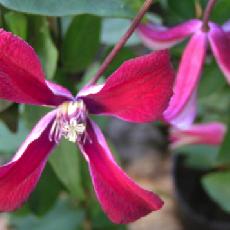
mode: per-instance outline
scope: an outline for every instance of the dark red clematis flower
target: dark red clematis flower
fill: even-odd
[[[93,121],[89,119],[88,114],[107,115],[115,116],[126,121],[137,122],[149,122],[161,118],[163,112],[167,106],[172,93],[172,88],[174,76],[167,51],[161,51],[125,62],[122,66],[109,77],[103,85],[86,86],[74,97],[68,90],[61,86],[46,80],[38,58],[33,49],[24,41],[8,32],[0,29],[0,98],[19,103],[50,107],[54,109],[43,117],[33,129],[10,162],[0,167],[0,211],[11,211],[19,207],[27,198],[36,185],[47,161],[49,155],[53,149],[59,142],[62,137],[74,142],[79,146],[88,164],[97,198],[106,214],[114,223],[128,223],[162,207],[163,203],[157,195],[142,188],[132,181],[115,162],[102,133],[100,129]]]

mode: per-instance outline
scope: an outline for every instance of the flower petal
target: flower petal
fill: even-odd
[[[155,25],[150,23],[144,24],[142,24],[139,26],[137,31],[144,44],[149,48],[155,50],[157,50],[169,48],[181,41],[201,27],[201,21],[196,19],[192,19],[188,21],[171,28],[167,28],[162,26]]]
[[[154,53],[127,61],[116,71],[109,77],[100,91],[83,96],[79,95],[85,102],[90,113],[109,115],[115,116],[128,121],[137,122],[147,122],[152,121],[161,117],[163,112],[167,106],[172,93],[172,87],[174,79],[174,74],[170,62],[168,51],[159,51]]]
[[[195,90],[190,98],[184,107],[179,114],[170,120],[170,124],[181,129],[185,129],[191,126],[195,119],[197,110],[197,94],[196,90]]]
[[[10,33],[0,29],[0,98],[8,100],[19,103],[25,103],[37,105],[58,105],[63,101],[67,100],[66,96],[57,95],[51,91],[45,82],[45,79],[40,62],[37,56],[32,47],[31,47],[24,41],[18,37],[13,35]]]
[[[162,207],[163,203],[158,196],[140,187],[129,178],[115,162],[112,156],[104,138],[98,126],[90,120],[87,129],[88,135],[91,141],[87,141],[83,144],[80,147],[89,165],[95,191],[102,208],[108,216],[114,223],[121,224],[125,224],[134,221],[143,216]]]
[[[186,129],[182,129],[172,128],[170,131],[170,140],[171,138],[173,144],[173,148],[180,147],[184,145],[191,144],[202,144],[215,145],[219,145],[222,143],[226,130],[226,126],[223,124],[219,122],[209,122],[211,123],[195,124],[190,127],[190,128]]]
[[[227,35],[230,40],[230,20],[229,20],[227,21],[222,25],[222,30],[223,28],[224,32],[226,32]]]
[[[49,113],[41,119],[32,131],[20,148],[16,154],[10,162],[0,167],[0,211],[11,211],[21,206],[22,203],[27,199],[29,195],[36,185],[39,179],[43,169],[47,160],[48,155],[55,145],[55,142],[50,142],[48,138],[51,122],[53,121],[56,111]]]
[[[189,43],[184,51],[177,75],[176,80],[174,87],[174,94],[170,101],[169,105],[167,109],[164,113],[164,118],[169,122],[170,122],[177,118],[184,109],[187,103],[192,101],[190,99],[194,92],[196,91],[198,82],[201,74],[202,68],[205,58],[206,51],[207,45],[207,37],[205,33],[201,32],[196,32],[192,37]],[[180,123],[178,117],[177,119],[177,123]],[[193,104],[195,103],[190,103]]]
[[[63,96],[71,100],[71,99],[75,99],[74,98],[70,91],[64,87],[53,82],[47,80],[45,81],[47,85],[50,89],[55,95]]]
[[[211,46],[213,53],[220,68],[224,74],[229,84],[230,82],[230,39],[227,34],[227,33],[224,32],[221,27],[213,23],[210,23],[210,30],[208,34],[208,36]]]

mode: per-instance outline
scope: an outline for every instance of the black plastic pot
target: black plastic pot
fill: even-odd
[[[222,210],[216,203],[212,201],[202,187],[200,180],[202,176],[209,172],[206,170],[200,170],[187,167],[184,164],[184,157],[180,155],[176,155],[173,159],[174,163],[173,172],[174,182],[176,198],[178,206],[178,211],[182,221],[185,230],[230,230],[230,215]]]

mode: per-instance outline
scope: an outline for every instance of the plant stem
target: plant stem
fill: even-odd
[[[147,11],[153,2],[153,0],[146,0],[142,7],[132,22],[131,26],[129,28],[126,33],[122,36],[118,43],[117,43],[113,49],[106,58],[95,75],[89,83],[89,85],[91,85],[95,84],[107,68],[114,58],[118,53],[133,33]]]
[[[209,28],[208,23],[210,15],[213,9],[215,4],[216,4],[217,0],[209,0],[209,1],[205,9],[203,19],[202,31],[207,32],[209,31]]]

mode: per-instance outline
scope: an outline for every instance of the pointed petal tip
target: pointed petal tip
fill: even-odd
[[[88,108],[90,113],[114,116],[127,121],[140,123],[153,121],[161,118],[163,112],[168,105],[169,100],[172,94],[172,89],[175,75],[170,60],[170,56],[168,50],[162,50],[164,51],[159,51],[127,61],[108,78],[102,88],[97,92],[82,97]]]
[[[137,30],[138,35],[146,46],[147,47],[154,50],[157,50],[169,48],[180,42],[188,36],[197,30],[201,27],[201,21],[197,19],[192,19],[190,20],[185,22],[171,28],[169,28],[157,25],[151,24],[153,23],[140,24]]]
[[[105,211],[107,214],[110,220],[115,224],[128,224],[136,221],[143,217],[144,217],[151,213],[155,211],[158,211],[163,207],[164,203],[163,201],[159,199],[160,200],[156,201],[156,197],[154,195],[154,206],[147,209],[139,209],[138,212],[134,213],[131,213],[126,216],[118,217],[112,213],[110,215],[110,211]]]
[[[115,162],[102,133],[97,125],[90,120],[87,128],[87,132],[91,141],[80,145],[80,147],[85,156],[88,163],[96,195],[104,211],[112,221],[117,224],[126,224],[136,220],[148,214],[153,211],[159,210],[163,205],[163,201],[155,194],[142,188],[138,185],[122,171],[122,170]]]
[[[58,105],[68,98],[65,96],[56,94],[49,88],[45,82],[45,76],[39,59],[33,48],[25,41],[19,37],[1,29],[0,34],[0,99],[4,99],[18,103],[38,105]]]

